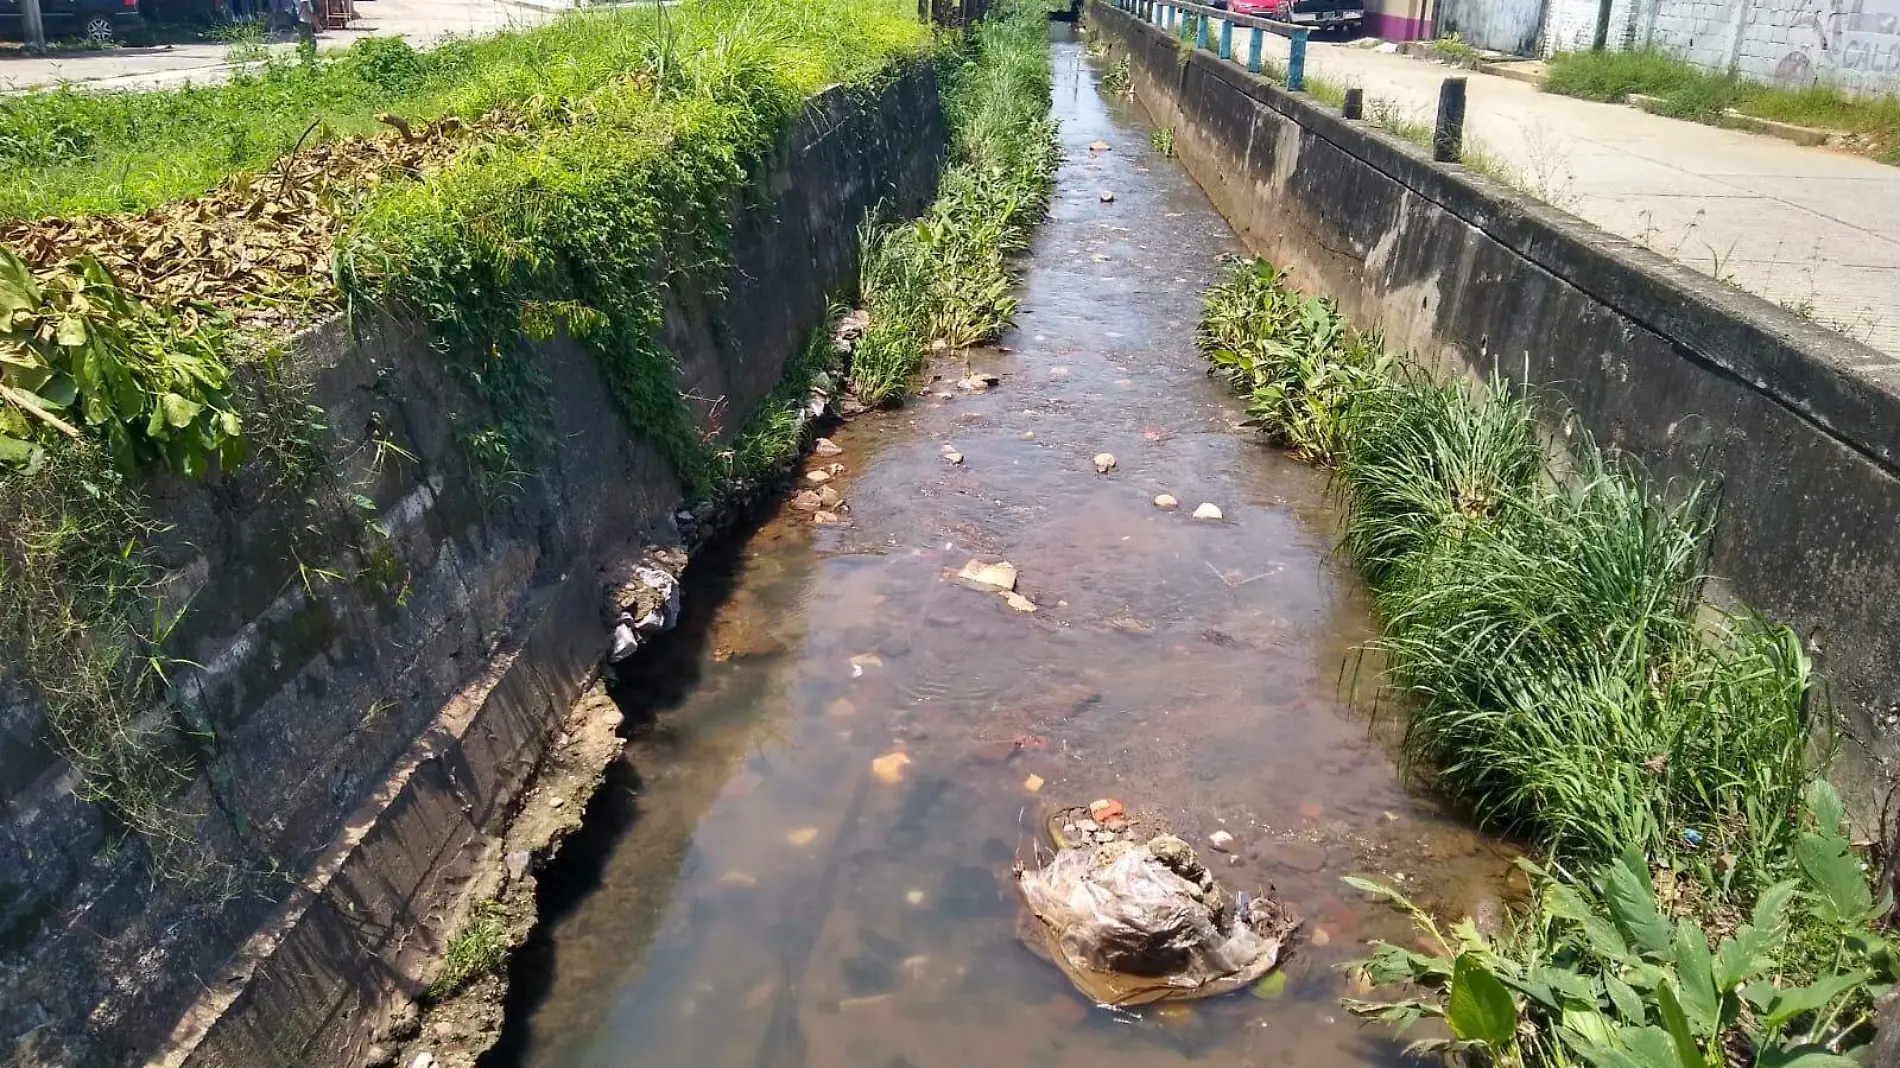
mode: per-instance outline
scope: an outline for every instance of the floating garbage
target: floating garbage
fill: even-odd
[[[1106,1007],[1129,1007],[1157,1002],[1215,996],[1246,988],[1274,969],[1299,922],[1272,897],[1228,893],[1184,840],[1168,834],[1155,835],[1142,845],[1116,806],[1097,819],[1078,809],[1049,821],[1058,849],[1039,866],[1018,866],[1015,880],[1027,911],[1021,934],[1031,949],[1056,964],[1081,994]],[[1102,823],[1111,818],[1123,828],[1111,833]]]

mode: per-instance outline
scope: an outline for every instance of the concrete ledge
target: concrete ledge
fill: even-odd
[[[1205,53],[1184,54],[1168,37],[1115,8],[1096,2],[1090,14],[1117,58],[1129,58],[1137,97],[1160,123],[1174,128],[1177,155],[1251,247],[1295,272],[1301,286],[1334,294],[1357,322],[1382,328],[1391,347],[1476,374],[1495,374],[1544,390],[1553,432],[1569,417],[1603,444],[1639,461],[1662,483],[1691,478],[1720,485],[1725,505],[1711,564],[1726,593],[1791,626],[1807,640],[1846,719],[1849,747],[1887,756],[1900,695],[1900,556],[1890,528],[1900,511],[1900,362],[1460,168],[1433,164],[1422,150],[1351,121]]]

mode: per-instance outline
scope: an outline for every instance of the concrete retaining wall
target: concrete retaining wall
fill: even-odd
[[[1426,154],[1256,78],[1206,52],[1185,54],[1170,38],[1113,7],[1092,2],[1089,16],[1119,55],[1130,57],[1137,96],[1160,125],[1172,126],[1177,154],[1253,250],[1294,271],[1300,286],[1336,295],[1355,321],[1384,330],[1390,347],[1550,389],[1600,442],[1635,457],[1660,479],[1697,478],[1720,483],[1724,506],[1711,566],[1723,589],[1807,637],[1851,733],[1848,751],[1891,761],[1900,693],[1900,542],[1892,534],[1900,509],[1900,366],[1876,352],[1456,167],[1431,164]]]
[[[592,358],[570,342],[544,345],[556,438],[528,475],[499,486],[477,479],[456,436],[481,410],[414,327],[381,321],[355,334],[331,321],[297,340],[290,372],[309,383],[311,410],[281,414],[306,421],[322,445],[315,471],[263,457],[227,478],[152,486],[155,510],[171,527],[159,542],[168,602],[191,604],[169,651],[200,666],[178,677],[179,718],[198,739],[197,776],[175,795],[180,860],[200,866],[191,879],[153,880],[141,841],[115,834],[44,740],[43,710],[0,670],[0,1043],[14,1064],[136,1064],[173,1036],[166,1063],[317,1068],[346,1062],[388,992],[415,989],[415,946],[431,944],[443,900],[461,885],[607,646],[599,569],[673,539],[680,484],[657,450],[631,437]],[[855,280],[858,221],[876,204],[914,212],[932,195],[947,141],[932,70],[919,65],[874,94],[833,90],[816,97],[735,207],[731,270],[722,296],[671,283],[664,332],[707,434],[732,433],[778,381],[783,363],[823,321],[826,297]]]

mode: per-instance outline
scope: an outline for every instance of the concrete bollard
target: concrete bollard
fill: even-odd
[[[1342,108],[1342,114],[1345,119],[1358,120],[1363,118],[1363,89],[1355,87],[1346,90],[1345,97]]]
[[[1433,159],[1439,162],[1459,162],[1462,154],[1462,129],[1466,108],[1466,78],[1453,76],[1442,83],[1432,141]]]

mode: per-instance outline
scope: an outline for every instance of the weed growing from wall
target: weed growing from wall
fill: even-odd
[[[1043,10],[1032,5],[1000,6],[972,32],[968,46],[944,59],[945,109],[952,133],[952,162],[940,182],[938,198],[918,222],[869,228],[863,232],[862,297],[872,319],[854,354],[851,371],[861,397],[870,405],[895,401],[927,360],[929,346],[965,347],[993,339],[1007,326],[1016,307],[1011,259],[1023,250],[1047,206],[1057,164],[1054,122],[1048,116],[1051,72]]]

